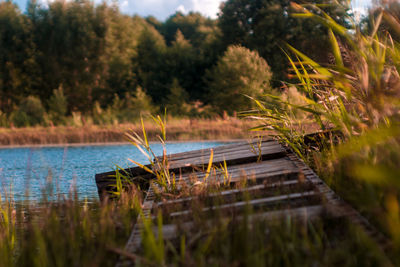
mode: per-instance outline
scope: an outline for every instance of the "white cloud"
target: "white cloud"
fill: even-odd
[[[219,11],[219,7],[222,1],[218,0],[192,0],[193,10],[201,13],[212,18],[216,18]]]
[[[127,7],[129,4],[128,0],[126,0],[122,1],[123,2],[119,5],[123,8],[124,7]]]
[[[351,4],[354,9],[365,9],[371,6],[372,4],[372,0],[352,0]]]
[[[180,13],[186,14],[187,13],[185,8],[184,5],[179,5],[176,9],[177,12],[182,12]]]

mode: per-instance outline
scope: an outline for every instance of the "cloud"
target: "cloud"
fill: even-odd
[[[192,0],[193,11],[196,11],[201,13],[212,18],[216,18],[219,11],[219,7],[222,1],[216,0]]]
[[[121,5],[120,3],[121,8],[126,7],[130,4],[129,3],[128,0],[123,0],[125,1],[122,1]]]
[[[351,4],[354,9],[364,9],[370,7],[372,4],[372,0],[352,0]]]
[[[182,12],[180,13],[186,14],[187,13],[185,8],[184,5],[179,5],[176,9],[177,12]]]

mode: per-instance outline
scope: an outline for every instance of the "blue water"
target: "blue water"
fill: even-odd
[[[130,158],[141,163],[148,163],[146,158],[132,145],[116,145],[94,146],[87,146],[45,147],[19,148],[12,148],[0,149],[0,192],[4,197],[4,192],[12,192],[15,200],[21,200],[25,199],[34,200],[40,200],[43,195],[43,191],[52,192],[56,195],[61,195],[68,196],[72,188],[76,187],[79,199],[98,199],[97,188],[95,182],[95,174],[105,172],[112,171],[116,164],[122,168],[135,166],[127,160]],[[221,144],[216,142],[189,142],[187,143],[171,143],[167,144],[167,151],[169,154],[205,148],[217,146]],[[162,145],[153,143],[152,148],[158,156],[162,154]]]

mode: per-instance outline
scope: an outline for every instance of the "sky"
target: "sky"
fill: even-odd
[[[120,9],[123,13],[131,15],[136,14],[145,17],[151,15],[162,21],[164,20],[177,11],[180,11],[185,14],[191,11],[199,12],[204,15],[211,18],[216,18],[219,10],[219,6],[224,0],[152,0],[115,0],[119,2]],[[371,0],[353,0],[353,6],[356,10],[361,11],[371,3]],[[21,10],[25,11],[27,0],[12,0],[18,4]],[[53,0],[38,0],[38,2],[45,4]],[[102,2],[104,0],[92,0],[98,3]]]

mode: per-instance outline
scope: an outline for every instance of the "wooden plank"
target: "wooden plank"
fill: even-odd
[[[310,206],[294,208],[278,210],[270,211],[260,213],[252,214],[246,218],[250,221],[261,220],[266,221],[283,220],[281,219],[290,218],[296,220],[312,220],[319,217],[323,213],[325,212],[325,207],[322,205],[314,205]],[[174,238],[178,236],[179,231],[184,231],[188,232],[192,231],[196,224],[192,222],[185,222],[178,225],[176,224],[169,224],[163,225],[162,231],[163,233],[163,237],[166,241]],[[154,226],[153,231],[157,239],[158,236],[158,228]],[[238,216],[235,218],[238,222],[243,219],[243,216]],[[213,222],[211,219],[204,223],[206,223],[212,226]]]
[[[264,198],[258,199],[254,199],[247,201],[242,201],[226,204],[210,207],[203,208],[202,211],[205,212],[213,210],[234,209],[246,207],[247,205],[251,205],[253,207],[269,206],[283,203],[289,203],[294,200],[307,200],[311,197],[319,197],[320,195],[314,191],[309,191],[305,192],[297,193]],[[191,210],[183,210],[185,211],[174,212],[170,213],[170,217],[174,218],[191,214]]]
[[[116,183],[115,177],[116,173],[114,170],[110,172],[102,173],[95,175],[95,179],[98,191],[99,196],[101,200],[104,199],[105,195],[108,195],[110,191],[116,190],[114,186]],[[135,183],[142,188],[146,188],[145,182],[155,177],[139,167],[134,167],[130,168],[121,171],[122,174],[126,174],[133,178],[132,180],[136,179]]]
[[[168,160],[172,161],[195,158],[201,156],[209,157],[210,153],[211,150],[213,150],[215,156],[216,155],[233,152],[238,151],[252,151],[251,145],[253,145],[256,149],[257,151],[258,145],[257,143],[249,143],[245,142],[247,143],[238,143],[225,146],[219,146],[214,148],[210,148],[204,149],[185,152],[176,154],[172,154],[168,155]],[[270,140],[268,141],[261,142],[261,147],[265,148],[273,146],[280,146],[278,145],[280,144],[275,141]],[[163,158],[160,155],[159,159]]]
[[[219,183],[225,183],[229,182],[232,187],[237,183],[243,182],[245,180],[250,180],[251,184],[262,183],[266,184],[293,179],[304,179],[302,174],[299,174],[299,169],[291,161],[286,158],[262,162],[232,166],[227,167],[229,177],[230,177],[229,181],[224,180],[225,176],[221,172],[211,173],[207,181],[212,184]],[[197,171],[199,172],[187,173],[177,177],[177,182],[178,188],[192,184],[197,181],[203,182],[206,174],[205,171]]]
[[[219,165],[225,161],[228,165],[244,164],[247,163],[255,162],[259,159],[259,155],[250,151],[251,152],[244,152],[241,151],[233,153],[216,155],[213,159],[213,164]],[[207,165],[209,161],[209,157],[197,157],[190,161],[185,159],[184,160],[170,161],[169,166],[170,170],[175,171],[181,169],[187,171],[194,167]],[[286,151],[280,146],[276,146],[272,147],[266,148],[261,151],[261,160],[277,159],[286,156]]]
[[[244,164],[234,165],[227,166],[227,173],[233,177],[239,177],[245,175],[255,175],[267,172],[285,171],[298,172],[299,168],[295,165],[287,158],[282,158],[278,159],[272,160]],[[203,171],[194,171],[190,173],[185,173],[179,176],[176,174],[179,179],[185,180],[197,177],[201,181],[206,175],[206,170]],[[223,173],[220,172],[215,173],[219,176]]]
[[[223,150],[220,150],[208,149],[205,151],[194,151],[188,152],[188,155],[180,157],[176,157],[173,155],[168,157],[169,161],[179,161],[184,160],[188,161],[201,157],[205,158],[209,158],[210,154],[210,151],[213,150],[214,156],[220,156],[226,154],[243,153],[248,153],[250,152],[254,154],[259,154],[260,150],[266,150],[275,148],[282,148],[282,147],[279,143],[275,142],[268,142],[266,143],[262,143],[262,146],[259,148],[253,149],[249,146],[251,145],[233,146],[229,147]]]
[[[241,189],[234,189],[226,190],[216,193],[212,193],[206,196],[208,197],[206,198],[219,197],[231,194],[237,194],[253,190],[261,190],[269,188],[273,188],[283,186],[288,186],[295,185],[299,184],[298,178],[294,180],[292,180],[275,183],[267,184],[262,184],[248,187]],[[165,202],[161,202],[157,203],[157,207],[161,207],[169,205],[182,204],[182,203],[191,201],[195,200],[199,198],[198,196],[193,196],[195,197],[188,197],[170,200],[169,200]]]
[[[223,191],[220,193],[216,193],[198,197],[189,197],[176,200],[164,201],[160,203],[154,203],[158,207],[153,206],[153,213],[154,217],[160,209],[163,215],[167,215],[173,212],[190,208],[198,202],[195,201],[201,201],[202,204],[209,207],[218,203],[218,205],[238,202],[248,197],[255,199],[278,196],[279,195],[286,195],[314,190],[314,185],[309,182],[299,182],[297,179],[280,183],[276,183],[272,185],[260,185],[252,186],[240,189],[235,189]]]

